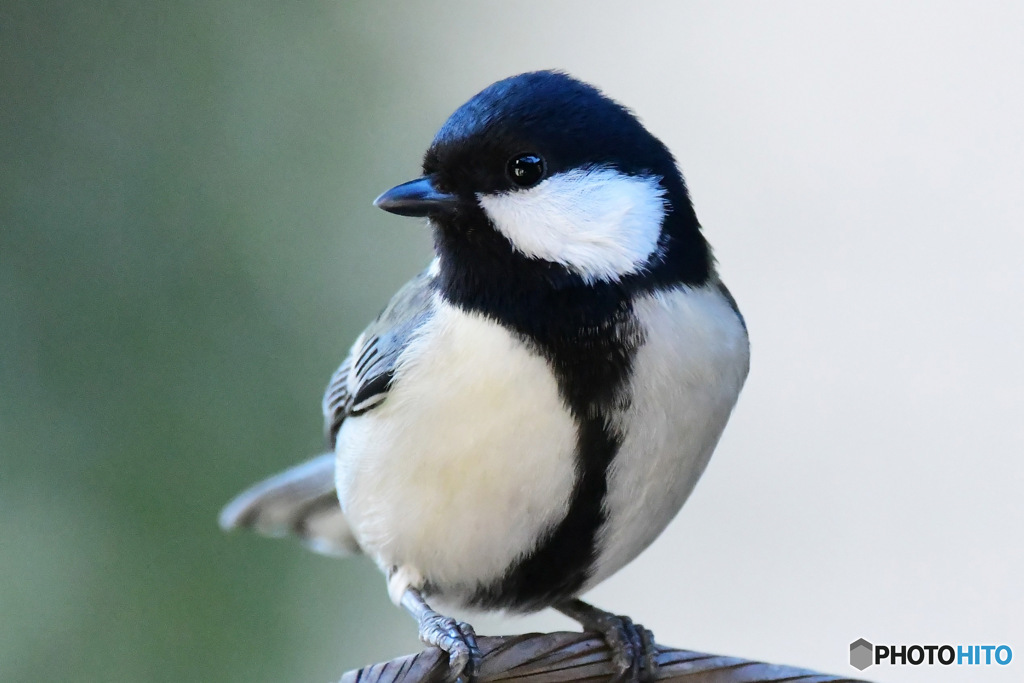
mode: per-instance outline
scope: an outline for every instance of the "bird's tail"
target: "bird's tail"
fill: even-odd
[[[233,499],[220,513],[219,522],[222,529],[250,528],[265,536],[278,537],[295,535],[310,549],[321,554],[339,556],[359,553],[360,549],[345,518],[337,497],[335,486],[335,457],[333,453],[327,453],[271,477],[253,486]]]

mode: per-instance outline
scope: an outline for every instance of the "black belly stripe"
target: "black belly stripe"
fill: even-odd
[[[714,273],[713,261],[689,201],[686,190],[670,156],[665,152],[665,172],[660,174],[673,202],[663,221],[660,256],[645,267],[614,281],[589,280],[558,263],[527,257],[494,228],[484,210],[474,202],[461,206],[454,215],[432,221],[435,247],[440,258],[439,272],[430,284],[449,304],[486,316],[510,330],[550,362],[564,401],[577,423],[577,478],[566,515],[536,547],[498,578],[483,581],[466,603],[471,606],[529,611],[575,595],[589,577],[596,559],[598,534],[603,524],[608,470],[623,440],[608,424],[606,418],[629,403],[626,388],[635,355],[644,338],[630,303],[638,296],[686,284],[692,286],[704,285]],[[465,586],[455,587],[461,600]],[[446,586],[434,585],[442,593]]]
[[[597,535],[605,521],[604,502],[608,487],[608,469],[619,449],[623,438],[607,422],[611,410],[625,407],[622,389],[630,373],[633,357],[640,339],[633,313],[626,308],[617,311],[614,322],[590,328],[590,333],[582,337],[560,338],[560,343],[548,344],[541,348],[552,364],[562,395],[578,424],[576,456],[578,474],[566,516],[533,551],[510,568],[499,581],[480,587],[469,603],[480,608],[531,611],[548,606],[559,600],[576,595],[590,576],[597,553]],[[534,344],[544,341],[533,337]]]
[[[473,606],[486,609],[509,609],[519,611],[534,611],[576,594],[588,578],[596,556],[596,534],[605,521],[603,504],[607,489],[607,470],[621,443],[621,438],[611,433],[600,419],[586,419],[580,426],[578,442],[578,460],[579,474],[566,517],[534,551],[507,571],[499,582],[480,588],[470,601]]]
[[[441,256],[441,271],[432,284],[446,301],[467,311],[482,314],[516,334],[522,341],[549,361],[565,404],[578,425],[576,456],[577,477],[565,517],[529,552],[498,577],[482,580],[467,600],[458,587],[462,604],[486,609],[535,610],[576,594],[590,577],[597,554],[598,533],[603,525],[608,470],[623,440],[608,423],[609,416],[629,403],[625,389],[643,334],[631,306],[636,295],[678,283],[681,271],[673,261],[616,282],[587,282],[556,264],[526,257],[512,249],[507,240],[492,229],[484,215],[467,215],[461,229],[435,231],[436,246]],[[446,263],[460,264],[458,268],[445,267]]]

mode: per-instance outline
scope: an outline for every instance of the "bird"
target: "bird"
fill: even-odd
[[[474,628],[434,607],[524,613],[551,607],[606,637],[622,680],[649,680],[655,673],[653,633],[632,620],[594,607],[579,597],[626,565],[654,541],[682,507],[709,462],[750,370],[746,322],[723,282],[672,152],[631,111],[595,87],[557,69],[523,73],[495,82],[469,99],[444,122],[423,156],[421,176],[380,194],[374,206],[400,216],[424,219],[433,237],[434,256],[425,270],[406,283],[358,338],[329,382],[322,404],[329,451],[257,484],[226,505],[219,519],[223,529],[249,528],[268,536],[295,535],[316,552],[332,555],[366,554],[384,571],[389,597],[417,620],[420,639],[447,652],[451,679],[473,680],[481,661]]]

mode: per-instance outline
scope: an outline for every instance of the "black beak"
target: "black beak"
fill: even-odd
[[[399,185],[381,194],[374,202],[374,206],[398,215],[413,217],[423,217],[452,210],[458,204],[458,198],[454,195],[444,193],[437,190],[429,176],[425,176]]]

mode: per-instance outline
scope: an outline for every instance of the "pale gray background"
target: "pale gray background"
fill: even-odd
[[[751,377],[717,454],[682,515],[650,550],[588,597],[605,608],[629,613],[673,645],[847,673],[848,643],[1006,643],[1016,651],[1011,667],[871,668],[876,681],[1020,681],[1024,657],[1021,359],[1024,293],[1024,6],[1019,3],[855,3],[365,2],[222,2],[172,4],[9,2],[0,8],[0,536],[0,681],[78,680],[323,681],[350,667],[417,648],[413,624],[387,602],[383,581],[366,561],[339,563],[305,554],[292,544],[220,535],[214,524],[218,506],[241,487],[319,449],[319,395],[350,340],[398,286],[430,258],[426,233],[415,223],[371,209],[376,193],[415,175],[421,152],[450,111],[489,82],[519,71],[556,66],[592,82],[635,110],[677,155],[724,276],[749,320],[753,352]],[[568,621],[546,613],[522,620],[477,619],[482,633],[568,627]]]

